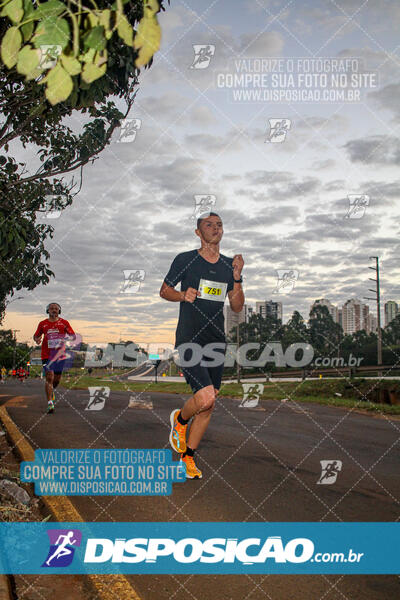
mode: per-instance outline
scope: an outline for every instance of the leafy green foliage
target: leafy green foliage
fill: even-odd
[[[316,355],[325,356],[335,355],[335,351],[343,335],[343,331],[341,327],[338,323],[335,323],[326,306],[318,305],[314,305],[310,312],[309,324],[310,342],[313,346]]]
[[[395,345],[400,345],[400,314],[398,314],[387,326],[384,331],[383,339],[385,343]]]
[[[93,0],[66,3],[55,0],[40,3],[29,0],[0,0],[0,39],[10,62],[15,61],[12,69],[0,62],[0,186],[0,323],[5,309],[8,296],[23,288],[31,290],[40,284],[46,284],[54,274],[50,268],[45,241],[54,234],[51,222],[41,219],[48,208],[48,198],[52,198],[51,209],[62,210],[71,204],[78,191],[76,181],[65,182],[62,175],[78,170],[81,179],[83,167],[96,159],[99,154],[110,142],[113,133],[132,108],[137,91],[139,71],[135,63],[137,51],[129,47],[117,31],[115,16],[122,8],[131,28],[143,17],[143,0],[117,2],[110,6],[108,0],[96,0],[98,14],[93,13]],[[74,22],[68,13],[67,5],[81,5],[81,14],[77,16],[79,46],[74,47],[73,38],[57,57],[55,66],[45,72],[39,68],[40,54],[35,44],[39,36],[48,34],[56,18],[58,23],[65,19],[70,30]],[[41,165],[34,173],[10,154],[10,146],[15,139],[22,143],[23,148],[36,146]],[[64,119],[73,114],[88,117],[79,136],[64,124]],[[108,96],[114,96],[126,101],[126,113],[121,112]],[[100,29],[92,35],[95,28],[103,28],[108,46],[99,49]],[[14,40],[14,52],[3,43],[10,30]],[[65,35],[67,30],[62,24],[56,35]],[[25,13],[20,20],[21,5]],[[158,7],[164,11],[162,0]],[[42,17],[38,20],[38,10]]]
[[[15,356],[15,365],[18,369],[19,366],[25,367],[29,360],[31,348],[27,344],[15,343],[12,330],[0,330],[0,368],[3,367],[9,369],[13,367],[14,358]]]
[[[295,311],[290,319],[283,326],[280,320],[271,315],[263,317],[259,314],[253,314],[247,323],[241,323],[239,334],[241,344],[256,342],[260,343],[260,349],[247,351],[247,357],[255,361],[268,342],[280,342],[284,353],[290,344],[301,343],[311,344],[314,351],[314,360],[318,357],[341,357],[347,365],[350,354],[354,357],[362,358],[360,366],[377,365],[377,334],[373,332],[368,333],[364,330],[358,331],[351,335],[345,335],[341,326],[334,322],[326,306],[316,305],[311,310],[308,325],[299,312]],[[400,314],[382,331],[383,349],[383,365],[396,365],[400,369]],[[236,343],[236,326],[230,332],[229,341]],[[268,364],[268,370],[272,370]]]
[[[160,46],[161,32],[156,15],[162,8],[162,1],[154,0],[142,0],[138,2],[129,2],[118,0],[110,7],[107,2],[96,2],[48,0],[40,3],[28,0],[4,0],[0,5],[0,18],[7,19],[7,25],[0,34],[0,59],[8,69],[16,68],[17,72],[25,77],[25,81],[33,80],[40,84],[46,84],[45,95],[50,104],[55,105],[68,99],[73,107],[79,107],[79,89],[85,90],[87,85],[105,76],[112,64],[109,59],[115,37],[124,44],[131,54],[132,61],[137,69],[151,64],[153,56]],[[48,60],[49,47],[53,48],[52,60]],[[137,31],[133,28],[138,21]],[[69,70],[66,64],[73,65]],[[88,49],[96,52],[88,53]]]
[[[145,0],[143,17],[140,21],[133,45],[134,49],[139,49],[139,53],[136,62],[136,66],[141,66],[146,65],[160,46],[161,32],[156,17],[156,13],[158,10],[158,4],[157,0]],[[125,16],[121,15],[118,26],[118,33],[125,40],[127,44],[131,45],[131,33],[126,22]]]
[[[298,311],[294,311],[294,312],[291,318],[283,327],[282,344],[284,350],[292,344],[297,343],[309,343],[309,332],[306,324],[302,316]]]

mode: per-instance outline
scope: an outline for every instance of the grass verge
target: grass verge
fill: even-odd
[[[352,380],[326,380],[295,382],[282,381],[278,382],[263,382],[264,388],[263,393],[260,397],[261,401],[275,400],[280,401],[286,398],[288,402],[315,403],[322,405],[361,409],[377,413],[400,415],[400,404],[394,405],[371,401],[371,397],[375,395],[382,383],[377,380],[370,380],[362,378],[356,378]],[[152,382],[143,382],[126,380],[122,382],[112,381],[104,381],[104,378],[91,376],[83,376],[78,379],[68,378],[63,380],[64,387],[71,389],[86,389],[90,386],[107,386],[112,391],[139,392],[150,393],[154,392],[174,394],[191,394],[191,389],[186,383],[161,381],[156,384]],[[222,382],[220,396],[243,398],[243,384],[232,383],[226,384]],[[385,380],[385,388],[398,385],[398,381]]]

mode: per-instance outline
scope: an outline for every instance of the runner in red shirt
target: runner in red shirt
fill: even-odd
[[[33,338],[36,344],[40,344],[43,335],[41,354],[42,362],[46,377],[45,388],[48,404],[47,412],[50,413],[54,412],[55,404],[55,395],[54,391],[58,385],[65,365],[66,355],[65,350],[66,346],[65,342],[69,339],[75,339],[75,334],[69,322],[59,316],[61,312],[61,306],[57,303],[50,303],[46,308],[48,318],[40,322]]]
[[[22,366],[17,369],[17,376],[20,382],[23,384],[26,373]]]

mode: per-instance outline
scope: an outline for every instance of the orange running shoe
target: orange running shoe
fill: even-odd
[[[187,425],[183,425],[179,423],[177,419],[180,409],[175,409],[177,410],[172,411],[170,416],[171,428],[169,439],[170,445],[176,452],[180,453],[184,453],[186,450],[186,435]]]
[[[185,455],[184,457],[181,457],[180,462],[184,464],[186,468],[186,477],[190,479],[201,479],[202,477],[202,473],[200,469],[198,469],[196,465],[192,456]]]

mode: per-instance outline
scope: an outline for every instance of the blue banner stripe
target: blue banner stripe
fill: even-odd
[[[249,573],[304,574],[400,574],[400,523],[317,523],[313,522],[295,523],[221,523],[217,522],[191,523],[148,523],[89,523],[0,523],[1,573],[24,574],[56,573],[73,574],[93,573],[98,574],[232,574]]]

